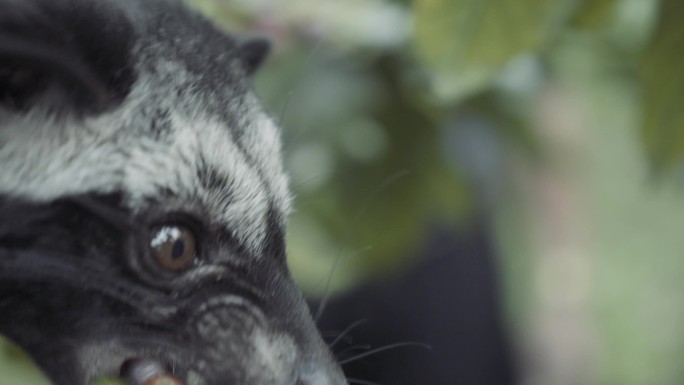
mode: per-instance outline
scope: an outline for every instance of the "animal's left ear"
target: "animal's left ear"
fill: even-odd
[[[264,38],[251,38],[239,43],[238,49],[240,58],[248,75],[252,75],[263,63],[271,50],[271,45],[270,41]]]

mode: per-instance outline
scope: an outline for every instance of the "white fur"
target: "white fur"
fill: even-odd
[[[243,116],[238,121],[239,127],[229,127],[203,110],[199,100],[176,100],[168,96],[173,86],[192,81],[192,77],[183,69],[169,62],[160,62],[156,78],[141,78],[121,108],[104,115],[83,120],[68,117],[55,118],[37,111],[22,115],[0,110],[0,194],[41,202],[46,202],[69,195],[123,191],[128,198],[127,205],[135,211],[143,212],[149,200],[159,196],[163,187],[174,193],[161,209],[169,211],[197,210],[210,215],[209,220],[222,225],[242,244],[257,254],[261,251],[266,234],[266,216],[271,205],[282,221],[288,212],[290,199],[287,187],[287,180],[280,167],[280,142],[277,128],[261,109],[253,96],[247,94]],[[149,134],[142,108],[157,105],[171,111],[171,126],[167,137],[160,141]],[[226,178],[225,188],[210,190],[203,188],[197,176],[200,158]],[[242,133],[238,144],[234,137],[236,132]],[[250,165],[243,148],[255,164]]]

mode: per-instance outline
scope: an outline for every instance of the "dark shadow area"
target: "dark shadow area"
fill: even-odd
[[[363,319],[367,321],[353,329],[332,348],[342,362],[372,349],[403,342],[412,341],[428,344],[430,349],[418,346],[399,347],[348,362],[342,366],[348,378],[374,382],[384,385],[501,385],[516,384],[516,372],[500,308],[498,276],[492,244],[485,226],[478,226],[459,233],[442,228],[435,228],[414,266],[401,276],[360,288],[330,301],[319,323],[324,336],[333,331],[342,331],[351,324]],[[335,340],[334,334],[328,341]]]

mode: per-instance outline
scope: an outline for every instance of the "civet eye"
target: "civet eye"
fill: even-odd
[[[182,226],[170,225],[168,226],[162,226],[154,229],[150,243],[151,250],[155,261],[162,269],[173,272],[181,270],[187,267],[192,262],[196,252],[196,240],[193,232]]]

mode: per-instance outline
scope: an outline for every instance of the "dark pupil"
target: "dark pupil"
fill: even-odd
[[[171,256],[171,258],[175,260],[181,257],[183,254],[185,247],[184,241],[182,240],[176,240],[173,245]]]

